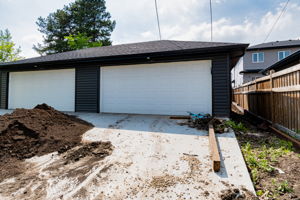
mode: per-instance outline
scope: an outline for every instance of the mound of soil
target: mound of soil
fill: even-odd
[[[190,119],[186,122],[182,123],[179,124],[182,125],[187,125],[192,128],[196,128],[199,130],[208,130],[209,128],[209,124],[212,123],[214,127],[216,133],[221,133],[228,132],[228,128],[226,124],[225,125],[225,120],[218,119],[208,115],[206,117],[202,118]]]
[[[60,153],[67,151],[67,150],[80,144],[81,140],[81,135],[93,127],[93,125],[74,116],[71,116],[58,111],[51,107],[45,104],[42,104],[37,106],[33,109],[16,109],[13,113],[0,116],[0,162],[13,158],[20,160],[32,157],[38,154],[38,156],[57,151]]]
[[[245,200],[258,200],[258,198],[256,196],[246,189],[242,188],[244,189],[241,190],[237,188],[233,188],[235,189],[229,189],[221,191],[221,194],[219,196],[221,200],[232,200],[236,199]]]

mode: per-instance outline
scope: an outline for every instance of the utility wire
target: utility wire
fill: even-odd
[[[290,1],[291,0],[287,0],[287,1],[280,14],[271,28],[269,32],[263,42],[264,43],[269,37],[276,25],[279,20],[286,10],[288,5]]]
[[[159,35],[160,41],[161,39],[161,34],[160,25],[158,11],[157,4],[157,0],[155,0],[155,4],[156,14],[158,27]]]
[[[213,41],[213,24],[212,11],[212,1],[210,0],[210,14],[211,28],[211,41]]]

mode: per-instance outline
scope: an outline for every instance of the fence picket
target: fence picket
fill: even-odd
[[[272,122],[283,126],[300,134],[300,68],[300,64],[294,66],[284,70],[275,73],[271,72],[271,74],[255,80],[251,82],[245,84],[233,89],[233,101],[245,109],[251,112]]]

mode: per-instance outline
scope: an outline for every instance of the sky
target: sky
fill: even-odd
[[[212,0],[213,14],[213,41],[220,42],[233,42],[250,43],[250,45],[258,44],[263,42],[286,2],[286,0]],[[35,23],[40,16],[45,17],[50,13],[62,8],[75,0],[0,0],[0,30],[9,29],[16,45],[21,47],[22,55],[27,58],[39,56],[32,48],[34,44],[40,43],[44,40]],[[161,27],[162,39],[171,40],[210,41],[210,25],[209,0],[157,0]],[[116,22],[116,27],[111,37],[113,44],[117,44],[155,40],[159,40],[156,17],[154,0],[106,0],[107,10],[111,13],[112,17]],[[286,11],[280,19],[266,42],[279,40],[300,39],[300,0],[290,0]]]

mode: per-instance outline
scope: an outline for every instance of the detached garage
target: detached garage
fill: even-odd
[[[244,53],[247,44],[200,42],[174,41],[165,40],[140,43],[128,44],[93,48],[50,55],[7,63],[0,64],[0,109],[31,108],[40,103],[45,103],[61,111],[146,114],[175,115],[186,115],[188,111],[195,113],[208,113],[218,116],[228,117],[230,113],[231,98],[230,71]]]

